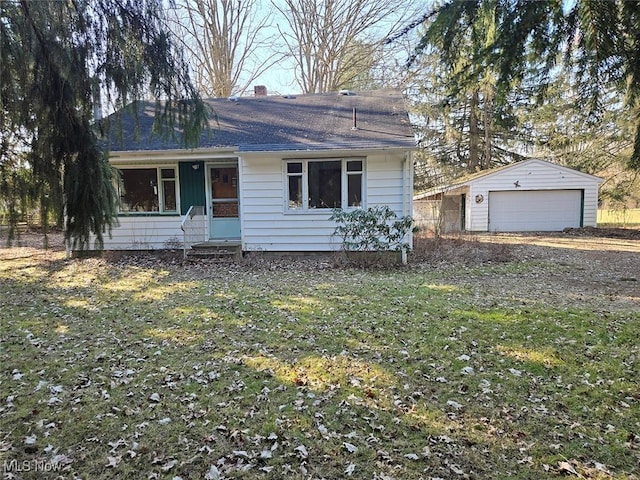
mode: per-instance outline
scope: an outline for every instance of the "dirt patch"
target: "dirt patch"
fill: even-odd
[[[477,271],[473,269],[473,259],[464,258],[463,268],[454,281],[469,285],[488,297],[499,295],[520,299],[524,305],[534,302],[544,302],[553,307],[588,307],[605,315],[612,311],[633,309],[640,310],[640,241],[633,239],[637,231],[626,232],[624,236],[615,236],[620,229],[593,229],[594,235],[589,235],[587,229],[581,229],[580,233],[570,232],[535,234],[487,234],[470,236],[469,242],[479,244],[478,249],[485,252],[506,251],[498,258],[507,258],[508,264],[501,269],[496,267],[495,274],[487,274],[486,270]],[[453,243],[461,239],[451,239]]]
[[[563,231],[563,233],[573,236],[614,238],[618,238],[634,240],[640,240],[640,229],[626,228],[617,228],[613,227],[609,228],[583,227],[585,228],[568,228]]]
[[[456,235],[436,238],[417,235],[414,239],[414,248],[411,255],[411,263],[425,263],[433,265],[442,264],[452,264],[475,265],[489,263],[502,263],[514,260],[513,247],[508,242],[496,241],[490,241],[471,235]]]
[[[61,232],[56,230],[49,232],[45,235],[40,229],[22,229],[15,232],[13,238],[9,240],[9,229],[5,226],[0,226],[0,249],[7,248],[32,248],[59,251],[65,249],[64,240],[64,236]]]

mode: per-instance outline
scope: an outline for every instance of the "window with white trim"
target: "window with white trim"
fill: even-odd
[[[123,213],[177,213],[178,209],[177,174],[177,168],[164,166],[151,168],[119,168],[120,176],[118,184],[118,191],[120,200],[119,211]]]
[[[302,209],[303,205],[303,167],[302,162],[291,162],[286,164],[287,184],[287,208],[293,210]]]
[[[290,160],[285,162],[286,190],[286,209],[292,211],[301,211],[321,209],[344,208],[363,208],[364,174],[364,160],[360,158],[351,158],[337,159],[324,159]]]
[[[358,208],[362,207],[363,191],[363,160],[346,160],[347,194],[347,207],[351,207]]]

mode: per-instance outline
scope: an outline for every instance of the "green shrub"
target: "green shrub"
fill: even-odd
[[[342,241],[342,249],[351,252],[364,252],[407,251],[411,248],[408,239],[408,234],[411,230],[414,220],[409,216],[399,217],[392,211],[390,207],[385,205],[364,209],[359,209],[348,211],[341,209],[334,209],[330,220],[335,221],[337,225],[333,235],[340,237]]]

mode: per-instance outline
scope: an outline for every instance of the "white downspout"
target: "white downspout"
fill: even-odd
[[[411,214],[413,212],[409,212],[412,186],[412,180],[411,175],[412,169],[408,167],[410,164],[407,159],[408,154],[412,163],[412,155],[410,152],[404,154],[402,161],[402,216],[404,217]],[[408,261],[406,248],[401,250],[401,260],[403,265],[407,265]],[[405,241],[410,244],[412,243],[412,232],[410,229],[406,236]]]

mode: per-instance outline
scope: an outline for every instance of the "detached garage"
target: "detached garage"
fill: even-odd
[[[598,188],[603,179],[541,160],[534,159],[520,162],[497,169],[482,172],[462,178],[450,185],[428,191],[414,197],[414,215],[420,223],[427,226],[439,224],[444,232],[465,230],[470,231],[510,232],[523,231],[560,231],[569,227],[596,226]]]

